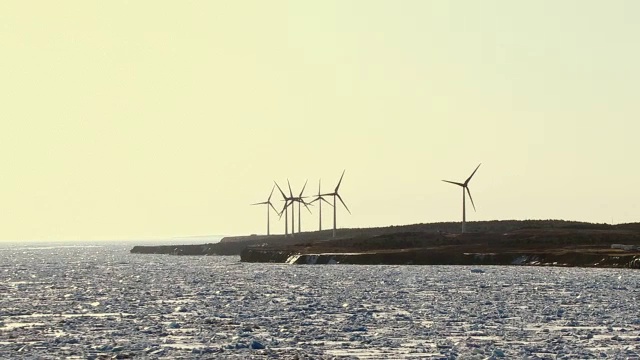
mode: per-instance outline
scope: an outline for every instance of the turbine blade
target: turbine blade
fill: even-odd
[[[304,191],[306,187],[308,180],[306,180],[304,185],[300,193],[299,197],[301,198]]]
[[[471,194],[470,191],[468,187],[465,187],[465,189],[466,189],[470,199],[472,203],[472,205],[474,209],[475,212],[476,210]]]
[[[268,203],[273,210],[278,214],[280,213],[278,211],[271,202]]]
[[[464,187],[464,184],[457,182],[450,181],[446,180],[441,180],[444,182],[448,183],[453,184]]]
[[[467,185],[478,169],[480,167],[481,163],[480,163],[473,172],[467,179],[464,183],[465,187]]]
[[[333,207],[333,204],[332,204],[328,201],[322,197],[320,197],[321,201],[323,201],[329,205]]]
[[[271,201],[270,200],[275,189],[275,184],[272,188],[272,189],[267,201]]]
[[[308,207],[306,202],[302,202],[302,203],[309,212],[311,215],[312,213],[309,207]]]
[[[320,196],[321,190],[320,191],[321,187],[321,179],[319,179],[318,195],[319,196]]]
[[[290,193],[290,197],[293,198],[293,195],[290,184],[288,178],[287,181]]]
[[[287,200],[285,200],[285,203],[281,212],[280,213],[280,217],[283,215],[281,214],[285,212],[285,210],[294,202]]]
[[[287,199],[286,195],[284,193],[277,183],[277,182],[274,181],[274,183],[279,190],[281,194],[284,199]]]
[[[268,204],[268,202],[260,202],[258,203],[249,204],[252,206],[255,205],[259,205]]]
[[[333,196],[337,194],[335,193],[328,193],[324,194],[318,195],[322,197],[323,196]]]
[[[350,214],[351,214],[351,213],[347,206],[339,194],[336,194],[336,195],[343,205],[347,210]]]
[[[344,174],[346,170],[347,169],[344,169],[342,174],[338,183],[334,191],[336,193],[337,193],[342,181]]]

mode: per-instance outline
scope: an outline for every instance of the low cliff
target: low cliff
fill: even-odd
[[[157,254],[180,255],[237,255],[248,245],[241,243],[232,243],[223,245],[219,243],[207,243],[209,244],[191,245],[160,245],[134,246],[130,251],[130,253],[143,254]]]
[[[380,264],[399,265],[403,264],[426,265],[530,265],[639,268],[640,262],[640,232],[617,230],[547,229],[526,229],[503,234],[489,233],[474,233],[460,234],[407,232],[369,237],[359,237],[325,241],[282,247],[248,247],[241,252],[241,262],[286,262],[292,264]]]
[[[266,262],[311,265],[322,264],[388,265],[517,265],[540,266],[560,266],[618,268],[640,268],[640,252],[627,253],[593,252],[589,253],[579,252],[567,252],[563,253],[543,252],[480,253],[465,253],[416,250],[361,253],[333,253],[297,254],[293,252],[269,250],[259,250],[248,248],[242,252],[241,258],[242,262]]]

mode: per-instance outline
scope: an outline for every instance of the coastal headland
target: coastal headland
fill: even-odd
[[[426,265],[525,265],[640,268],[640,223],[611,225],[557,220],[506,220],[468,223],[468,232],[459,234],[459,223],[437,223],[373,228],[339,229],[337,238],[331,238],[331,230],[298,233],[294,236],[272,235],[260,235],[225,237],[218,243],[189,245],[135,246],[130,252],[141,254],[203,255],[240,255],[242,262],[257,262],[303,264],[379,264],[398,265],[403,264]]]

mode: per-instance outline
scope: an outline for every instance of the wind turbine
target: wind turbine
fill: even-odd
[[[333,196],[333,237],[337,236],[336,235],[336,214],[337,210],[336,201],[336,197],[338,198],[348,212],[351,214],[350,210],[348,208],[339,194],[338,191],[346,169],[344,169],[342,174],[338,183],[334,191],[335,192],[318,195],[321,196]]]
[[[303,196],[302,196],[307,184],[306,180],[305,183],[300,193],[297,197],[294,197],[291,188],[289,181],[288,182],[289,188],[292,201],[298,202],[298,231],[300,234],[301,230],[301,205],[303,204],[311,214],[311,211],[307,205],[309,204],[304,201]],[[292,217],[292,234],[293,232],[293,219]],[[292,214],[294,210],[295,212],[295,207],[292,207]]]
[[[278,184],[274,181],[275,185],[279,190],[285,202],[284,206],[282,210],[279,214],[280,218],[281,218],[283,213],[285,214],[285,238],[288,234],[288,214],[287,210],[288,206],[293,204],[293,197],[287,197]],[[292,235],[293,237],[293,232]]]
[[[480,163],[473,172],[466,180],[464,183],[455,182],[446,180],[442,180],[442,181],[456,185],[460,186],[462,187],[463,199],[463,205],[462,209],[463,209],[462,232],[463,233],[465,232],[466,218],[466,206],[465,189],[468,194],[472,203],[475,212],[475,206],[470,192],[468,186],[468,184],[471,179],[474,175],[480,166],[482,164]]]
[[[268,198],[267,200],[268,201],[251,204],[252,205],[268,205],[267,208],[267,235],[270,235],[270,208],[273,208],[274,212],[275,210],[278,215],[279,213],[270,201],[271,198],[275,188],[275,185],[274,185]]]
[[[328,205],[333,206],[332,204],[325,199],[324,198],[321,194],[321,189],[320,191],[321,185],[321,180],[319,180],[319,182],[318,195],[308,204],[311,204],[317,201],[319,201],[319,231],[322,231],[322,203],[323,201],[328,204]]]

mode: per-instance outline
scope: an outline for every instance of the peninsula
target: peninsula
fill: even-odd
[[[497,221],[469,222],[467,233],[459,233],[459,222],[419,224],[373,228],[339,229],[337,238],[332,238],[331,230],[298,233],[294,236],[272,235],[260,235],[225,237],[218,243],[190,245],[138,246],[131,249],[131,253],[146,254],[198,255],[240,255],[242,262],[261,262],[303,264],[404,264],[427,265],[526,265],[640,268],[640,223],[611,225],[557,220],[505,220]]]

